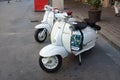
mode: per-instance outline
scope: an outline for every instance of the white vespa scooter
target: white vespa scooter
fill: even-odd
[[[47,37],[47,31],[50,33],[52,29],[53,23],[55,18],[54,17],[54,12],[52,10],[53,8],[51,6],[47,5],[44,6],[45,13],[42,21],[40,22],[42,23],[35,26],[36,30],[34,36],[35,40],[40,43],[44,41],[45,41],[45,40]]]
[[[41,50],[40,51],[39,56],[40,54],[39,60],[39,64],[42,69],[47,72],[55,72],[61,67],[62,63],[62,58],[64,58],[68,56],[69,54],[73,54],[77,56],[78,54],[79,58],[79,63],[81,63],[81,53],[85,51],[89,50],[95,46],[95,44],[97,37],[97,31],[101,29],[100,28],[99,26],[92,23],[83,22],[79,22],[75,21],[76,22],[71,22],[71,23],[66,20],[68,18],[64,17],[67,16],[66,13],[62,13],[64,14],[60,14],[59,17],[61,17],[61,20],[56,21],[53,27],[51,34],[51,44],[50,44],[46,46]]]
[[[57,19],[55,15],[58,13],[62,12],[56,8],[54,8],[48,5],[45,5],[44,9],[45,11],[45,13],[42,21],[40,22],[42,23],[35,26],[36,30],[34,36],[35,40],[40,43],[45,41],[47,37],[47,35],[51,33],[53,25],[56,20]],[[73,14],[69,14],[69,21],[75,21],[75,19],[70,16]]]

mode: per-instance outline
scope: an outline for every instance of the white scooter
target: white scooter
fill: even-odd
[[[64,58],[68,56],[69,54],[73,54],[77,56],[78,54],[79,58],[79,62],[81,65],[81,53],[85,51],[89,50],[95,46],[95,44],[97,37],[97,31],[100,30],[100,27],[97,25],[93,23],[85,22],[77,22],[79,21],[69,22],[67,21],[67,17],[64,16],[68,16],[64,13],[62,14],[60,14],[59,17],[61,17],[61,20],[56,21],[53,27],[51,34],[51,44],[50,44],[46,46],[42,49],[40,50],[39,55],[40,55],[39,60],[40,67],[45,71],[48,72],[55,72],[61,67],[62,63],[62,58]]]
[[[55,15],[58,13],[62,12],[56,8],[54,8],[48,5],[44,5],[46,6],[44,7],[45,13],[42,21],[40,22],[42,23],[35,26],[36,30],[34,36],[35,40],[40,43],[45,41],[47,37],[47,35],[51,33],[53,25],[56,20],[57,19]],[[71,17],[71,14],[69,14],[69,21],[74,21],[76,20]]]

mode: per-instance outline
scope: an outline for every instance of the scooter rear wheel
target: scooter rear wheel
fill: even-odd
[[[42,29],[37,29],[35,32],[34,37],[36,41],[40,43],[45,41],[47,37],[47,31],[46,29],[43,35],[42,32],[44,29],[45,28]]]
[[[53,73],[57,71],[59,71],[57,70],[61,67],[62,63],[62,57],[60,55],[56,55],[54,56],[48,57],[44,57],[40,56],[39,59],[39,64],[41,68],[45,71],[49,73]]]

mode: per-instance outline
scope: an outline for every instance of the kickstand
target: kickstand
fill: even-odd
[[[81,55],[80,53],[78,56],[78,63],[80,66],[82,62]]]

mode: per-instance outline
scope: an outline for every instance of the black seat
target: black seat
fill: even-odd
[[[72,25],[74,26],[77,31],[77,29],[81,30],[87,27],[87,23],[83,22],[75,21]]]
[[[96,22],[93,22],[88,19],[84,19],[84,20],[87,24],[88,25],[96,30],[101,30],[101,27],[98,25],[96,25]]]

